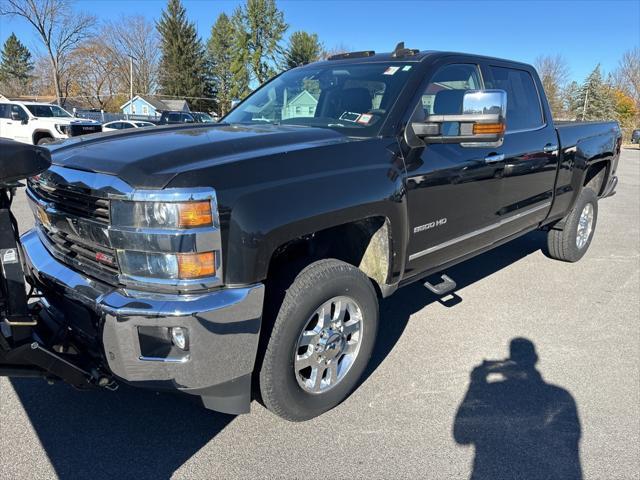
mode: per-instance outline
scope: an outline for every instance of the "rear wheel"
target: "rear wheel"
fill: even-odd
[[[378,305],[376,293],[368,277],[356,267],[337,260],[321,260],[310,265],[299,273],[286,293],[277,316],[268,342],[259,376],[262,401],[272,412],[288,420],[299,421],[310,419],[334,407],[344,400],[355,388],[367,365],[374,346],[378,322]]]
[[[589,248],[596,228],[598,208],[597,195],[591,188],[585,187],[582,191],[573,209],[560,223],[549,231],[547,241],[549,254],[552,258],[569,262],[575,262],[581,259]]]

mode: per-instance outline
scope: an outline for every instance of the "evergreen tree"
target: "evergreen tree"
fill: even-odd
[[[238,36],[238,48],[245,58],[240,57],[237,61],[247,63],[251,71],[258,83],[262,84],[277,73],[278,58],[284,53],[280,43],[283,35],[288,27],[284,19],[284,15],[277,7],[274,0],[247,0],[244,8],[240,7],[234,12],[233,19]]]
[[[34,67],[29,50],[21,43],[13,32],[7,39],[4,44],[0,57],[0,88],[8,95],[18,95],[26,93],[31,79],[31,73]]]
[[[567,116],[571,119],[576,119],[580,117],[582,113],[582,108],[583,104],[580,99],[580,85],[576,81],[572,81],[567,85],[563,91],[563,99],[564,109],[567,113]]]
[[[217,19],[211,30],[211,35],[208,41],[207,50],[211,67],[211,75],[213,88],[216,95],[220,115],[225,115],[230,109],[233,100],[245,97],[249,92],[249,74],[246,63],[242,61],[242,54],[239,50],[238,43],[238,34],[231,19],[223,12]]]
[[[290,36],[288,45],[284,55],[284,68],[292,68],[319,60],[322,54],[322,46],[318,39],[318,35],[309,33],[302,31],[296,31]]]
[[[208,97],[212,95],[205,49],[197,34],[194,23],[187,20],[186,11],[180,0],[168,0],[167,8],[162,13],[160,20],[156,26],[161,38],[161,58],[159,76],[160,90],[162,94],[179,97]],[[204,109],[213,107],[206,101],[192,98],[188,98],[189,103],[196,109]]]
[[[599,63],[587,78],[580,88],[576,101],[574,103],[578,113],[577,117],[581,120],[606,120],[615,119],[616,115],[615,108],[615,100],[611,86],[603,80],[601,69]]]

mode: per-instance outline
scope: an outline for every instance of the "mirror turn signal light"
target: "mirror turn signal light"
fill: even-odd
[[[208,201],[201,201],[197,202],[190,202],[178,204],[179,214],[179,228],[189,228],[203,226],[211,226],[213,223],[213,217],[211,207],[211,203]]]
[[[473,135],[480,134],[500,134],[504,133],[505,129],[505,123],[475,123],[473,126]]]
[[[194,279],[213,276],[216,274],[215,257],[215,252],[205,252],[201,253],[177,254],[178,264],[179,279]]]

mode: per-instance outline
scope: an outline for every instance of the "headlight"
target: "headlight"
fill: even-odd
[[[63,135],[67,135],[68,127],[69,127],[68,125],[60,124],[55,124],[55,127],[58,132]]]
[[[161,228],[184,229],[202,227],[210,227],[214,225],[214,219],[211,202],[207,201],[179,202],[113,201],[111,206],[112,216],[112,223],[118,226],[159,229]]]
[[[189,280],[216,276],[216,256],[214,252],[163,254],[156,253],[120,250],[118,254],[119,263],[123,274],[132,277],[140,277],[173,280]]]

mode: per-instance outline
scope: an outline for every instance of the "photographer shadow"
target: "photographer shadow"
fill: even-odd
[[[581,480],[582,474],[579,453],[581,430],[576,404],[571,394],[562,388],[546,383],[535,367],[538,359],[534,344],[526,338],[513,338],[510,344],[510,358],[503,361],[485,361],[472,371],[470,384],[466,395],[457,412],[453,429],[453,437],[459,445],[475,445],[475,455],[471,480],[525,479],[530,480]]]

